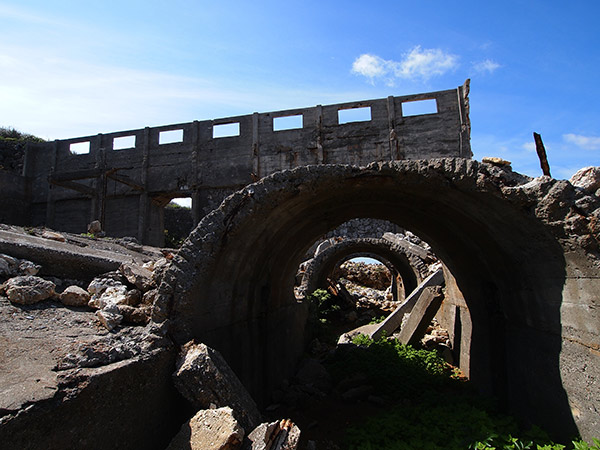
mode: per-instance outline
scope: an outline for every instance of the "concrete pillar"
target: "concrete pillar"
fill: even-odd
[[[142,243],[147,243],[147,229],[150,221],[148,216],[150,212],[149,198],[147,190],[148,188],[148,174],[149,160],[150,128],[146,127],[143,134],[142,153],[143,157],[140,178],[140,183],[143,189],[139,197],[138,226],[137,239]]]

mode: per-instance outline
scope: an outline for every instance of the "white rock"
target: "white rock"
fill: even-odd
[[[600,167],[586,167],[579,170],[571,177],[570,181],[573,186],[580,188],[584,190],[589,193],[593,193],[600,188]]]
[[[66,288],[60,295],[60,301],[64,304],[68,306],[86,306],[90,300],[90,296],[88,292],[82,288],[75,285],[73,285]]]
[[[187,423],[183,425],[180,431],[171,442],[167,450],[232,450],[240,448],[244,437],[244,431],[234,417],[232,409],[227,407],[216,409],[199,410]]]

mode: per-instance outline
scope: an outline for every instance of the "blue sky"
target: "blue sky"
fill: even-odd
[[[541,174],[531,132],[541,133],[554,177],[567,179],[580,167],[600,164],[599,94],[600,52],[600,4],[597,0],[468,1],[291,1],[109,1],[0,1],[0,126],[8,126],[49,139],[55,139],[252,113],[455,88],[471,77],[472,145],[475,159],[495,155],[512,161],[514,170],[534,176]]]

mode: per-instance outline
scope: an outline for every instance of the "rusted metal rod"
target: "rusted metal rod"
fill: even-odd
[[[540,160],[540,162],[543,174],[547,176],[551,176],[550,171],[549,165],[547,160],[547,156],[545,148],[541,138],[541,135],[533,131],[533,135],[536,147],[536,151]]]

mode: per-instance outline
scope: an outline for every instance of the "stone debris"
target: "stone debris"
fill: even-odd
[[[23,275],[37,275],[41,268],[42,267],[30,261],[19,259],[13,257],[5,254],[0,254],[0,277],[8,278]]]
[[[483,157],[482,160],[483,163],[487,163],[492,164],[496,166],[503,167],[509,167],[511,166],[511,162],[507,160],[497,157]]]
[[[299,428],[292,422],[288,418],[270,423],[262,423],[248,435],[248,439],[252,445],[245,446],[245,450],[293,450],[297,449],[301,432]]]
[[[120,325],[123,319],[123,317],[119,312],[117,305],[109,305],[101,309],[96,312],[96,315],[100,321],[101,324],[110,331],[112,331]]]
[[[586,167],[579,170],[571,177],[570,182],[572,185],[583,190],[588,193],[595,193],[600,187],[600,167]]]
[[[41,237],[47,239],[56,241],[61,242],[66,242],[66,240],[65,236],[59,233],[47,230],[43,232]]]
[[[70,306],[87,306],[89,301],[91,297],[89,293],[84,289],[80,287],[75,285],[71,285],[62,292],[59,297],[60,301],[65,305]]]
[[[119,268],[119,272],[132,284],[136,286],[139,290],[143,291],[147,291],[153,286],[152,273],[151,271],[143,267],[133,264],[122,264]]]
[[[235,418],[242,424],[244,429],[252,429],[260,422],[261,417],[255,402],[226,362],[219,352],[203,344],[190,341],[182,347],[177,361],[176,370],[173,376],[174,384],[181,394],[197,409],[204,409],[209,408],[211,404],[221,407],[228,406],[233,409]]]
[[[23,304],[33,304],[45,300],[54,296],[56,287],[54,283],[32,275],[28,275],[24,276],[20,276],[9,279],[5,284],[5,294],[12,303]]]
[[[232,409],[228,407],[221,407],[223,408],[201,410],[196,413],[189,421],[182,426],[180,431],[173,439],[166,450],[233,450],[241,448],[244,436],[244,430],[234,417]]]

